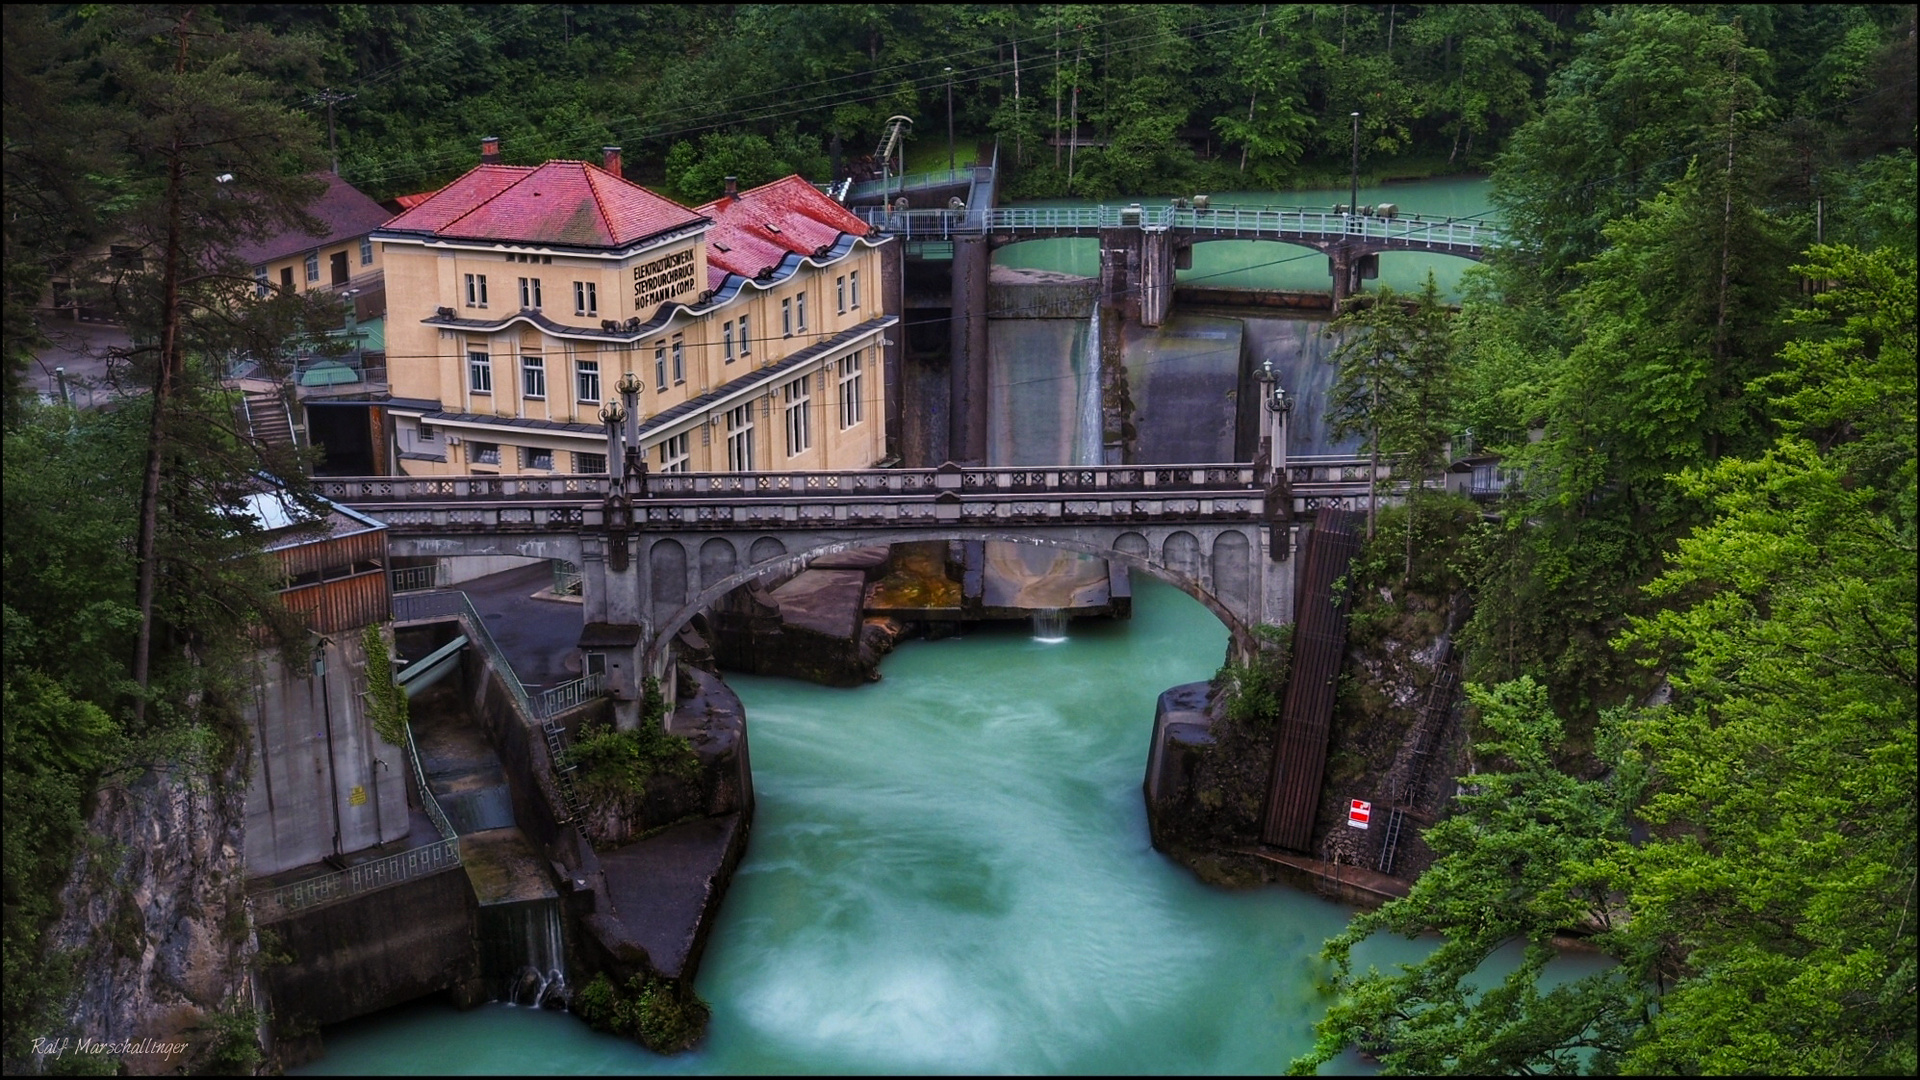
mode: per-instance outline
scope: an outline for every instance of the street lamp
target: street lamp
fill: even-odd
[[[949,152],[949,169],[950,177],[955,168],[954,130],[953,125],[952,90],[952,69],[949,65],[945,70],[947,82],[947,121]]]
[[[1355,111],[1351,113],[1352,121],[1352,166],[1350,196],[1350,219],[1357,216],[1357,180],[1358,158],[1358,141],[1360,112]]]

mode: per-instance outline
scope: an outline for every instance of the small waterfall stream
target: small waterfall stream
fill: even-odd
[[[1104,426],[1103,407],[1103,382],[1100,308],[1097,301],[1088,324],[1080,383],[1076,428],[1071,465],[1103,465]]]
[[[564,1000],[569,989],[561,918],[558,899],[543,899],[520,903],[493,905],[483,909],[483,973],[497,989],[497,999],[509,1005],[541,1006],[552,1000]]]
[[[1032,619],[1034,640],[1045,643],[1054,643],[1068,641],[1068,625],[1071,619],[1070,615],[1058,609],[1046,609],[1033,612]]]

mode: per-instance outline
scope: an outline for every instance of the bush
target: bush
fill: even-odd
[[[630,978],[623,990],[601,971],[574,997],[573,1011],[595,1029],[631,1038],[655,1053],[675,1053],[691,1048],[704,1036],[711,1009],[686,982],[639,975]]]
[[[1261,643],[1261,652],[1248,664],[1229,662],[1215,675],[1215,681],[1228,696],[1227,715],[1235,724],[1270,724],[1280,713],[1290,672],[1292,625],[1276,626],[1262,624],[1253,631]]]
[[[633,731],[618,731],[606,722],[593,723],[583,728],[578,739],[565,753],[565,760],[579,770],[578,786],[582,794],[591,799],[639,798],[645,794],[647,781],[657,776],[689,780],[697,778],[700,764],[689,740],[666,731],[663,725],[665,704],[656,680],[649,678],[645,684],[640,725]]]

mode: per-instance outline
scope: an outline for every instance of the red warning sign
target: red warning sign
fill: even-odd
[[[1351,827],[1359,829],[1368,829],[1371,812],[1371,803],[1366,800],[1350,800],[1347,823]]]

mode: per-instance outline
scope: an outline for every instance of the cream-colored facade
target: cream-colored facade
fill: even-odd
[[[638,378],[641,443],[653,471],[839,470],[872,467],[886,455],[882,339],[893,318],[882,310],[881,253],[856,219],[793,206],[797,190],[786,181],[780,197],[756,202],[758,188],[693,212],[673,205],[686,220],[630,243],[589,245],[524,236],[542,230],[495,203],[482,203],[513,239],[408,233],[406,214],[375,234],[389,299],[386,342],[397,465],[407,475],[591,473],[606,471],[607,437],[601,408],[619,397],[616,385],[628,373]],[[835,238],[802,254],[791,250],[748,277],[721,264],[739,265],[740,228],[756,229],[769,242],[791,234]],[[548,163],[597,172],[586,180],[603,192],[609,181],[644,191],[588,164]],[[529,177],[508,190],[542,213]],[[561,176],[554,176],[538,197],[565,197]],[[830,220],[797,222],[804,211]]]

